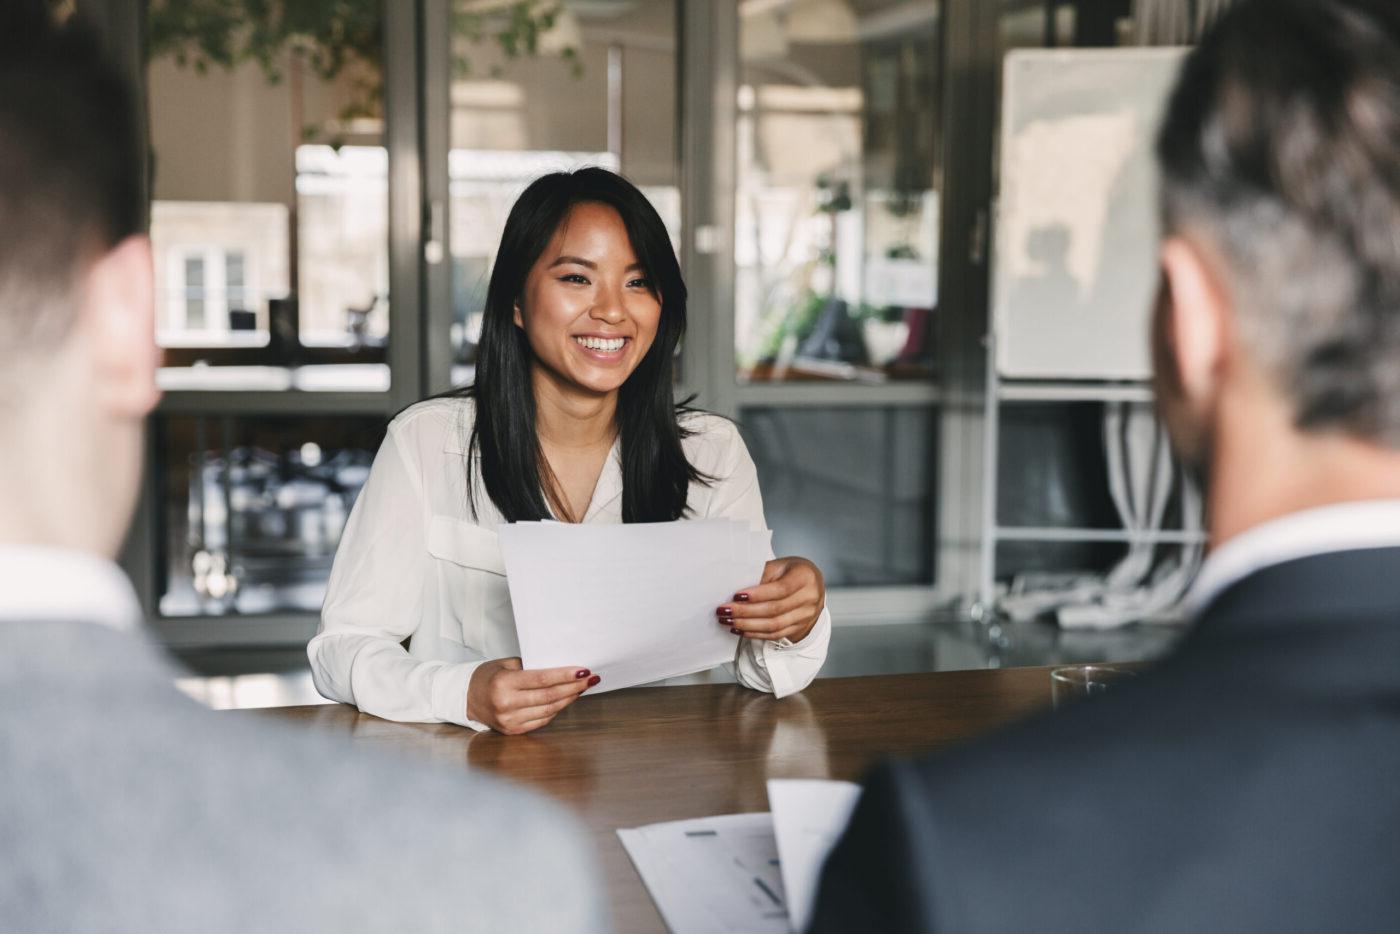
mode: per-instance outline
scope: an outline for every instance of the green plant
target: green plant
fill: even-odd
[[[383,0],[153,0],[148,8],[146,54],[148,61],[167,56],[202,75],[214,66],[228,69],[254,62],[271,85],[280,84],[285,79],[286,53],[291,52],[317,76],[328,83],[350,73],[354,92],[351,101],[336,115],[342,121],[377,115],[382,101],[383,39]],[[477,11],[462,3],[454,4],[452,18],[453,33],[474,42],[493,41],[509,59],[538,55],[541,37],[556,25],[562,5],[523,0],[500,7]],[[560,53],[578,77],[583,71],[576,48],[569,47]],[[461,55],[454,56],[454,75],[470,74],[470,62]],[[317,127],[304,127],[303,136],[315,139]]]
[[[772,361],[777,357],[783,344],[791,337],[800,343],[810,334],[830,296],[809,293],[778,314],[769,314],[766,318],[771,322],[768,333],[760,342],[757,357],[758,361]]]
[[[815,181],[818,203],[818,213],[835,214],[851,210],[853,205],[849,183],[842,179],[835,179],[825,174],[820,174]]]
[[[518,2],[511,4],[503,17],[459,7],[455,7],[452,14],[454,34],[476,42],[494,40],[509,59],[538,55],[541,37],[556,25],[562,6],[557,4],[546,7],[538,3]],[[560,51],[560,57],[569,62],[574,77],[582,76],[583,68],[576,48],[569,46]],[[465,76],[471,73],[470,61],[463,56],[456,56],[453,63],[455,75]]]

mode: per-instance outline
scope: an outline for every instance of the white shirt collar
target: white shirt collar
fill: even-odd
[[[1400,499],[1349,502],[1301,511],[1256,526],[1226,542],[1209,555],[1185,601],[1187,609],[1194,615],[1231,585],[1264,568],[1296,559],[1332,552],[1400,546]]]
[[[621,522],[621,507],[612,508],[621,496],[623,489],[621,454],[620,435],[614,442],[597,481],[583,523],[602,522]]]
[[[131,583],[114,563],[86,552],[36,546],[0,544],[0,621],[60,621],[94,622],[122,630],[134,629],[143,617]]]

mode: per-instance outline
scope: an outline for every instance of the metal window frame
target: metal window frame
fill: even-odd
[[[733,418],[737,413],[733,301],[736,273],[733,242],[735,218],[737,89],[739,62],[739,13],[737,0],[677,0],[677,117],[682,219],[681,264],[689,281],[705,285],[691,290],[688,311],[688,332],[681,350],[681,392],[696,393],[699,406]]]
[[[945,62],[946,125],[959,131],[943,133],[945,188],[939,292],[945,313],[940,362],[944,398],[941,413],[939,480],[935,501],[938,505],[938,586],[965,610],[971,610],[979,580],[982,537],[987,533],[980,507],[986,479],[983,452],[985,434],[986,344],[989,334],[989,250],[992,210],[995,97],[998,61],[998,21],[1003,4],[977,0],[948,0],[946,7]]]
[[[449,335],[454,315],[452,289],[452,263],[450,246],[451,210],[449,157],[451,145],[451,95],[452,57],[451,0],[420,0],[418,68],[422,178],[422,314],[421,357],[424,362],[423,395],[443,392],[450,388],[454,352]]]

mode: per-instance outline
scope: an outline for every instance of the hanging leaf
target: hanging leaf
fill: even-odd
[[[146,56],[149,61],[169,56],[180,67],[192,67],[197,74],[207,74],[212,65],[228,70],[250,62],[257,66],[270,86],[282,83],[287,52],[296,52],[319,79],[333,83],[349,70],[382,77],[384,36],[381,0],[152,0],[148,6]],[[509,59],[538,55],[540,38],[556,25],[563,7],[524,0],[505,8],[480,13],[461,3],[454,4],[451,19],[453,34],[474,43],[492,39]],[[377,116],[382,102],[382,79],[353,81],[354,98],[341,112],[341,118]],[[575,78],[583,73],[576,48],[568,47],[561,52]],[[464,77],[472,72],[468,58],[454,53],[453,76]],[[314,139],[312,127],[303,128],[303,137]]]

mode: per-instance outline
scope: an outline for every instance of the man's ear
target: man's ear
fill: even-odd
[[[130,236],[98,259],[87,272],[80,322],[90,345],[92,376],[98,403],[116,418],[143,418],[160,400],[155,376],[161,360],[154,333],[154,293],[151,245],[146,236]]]
[[[1194,408],[1203,407],[1214,395],[1228,354],[1231,307],[1228,292],[1211,262],[1196,244],[1181,237],[1171,237],[1162,244],[1161,253],[1164,293],[1162,297],[1165,335],[1185,401]]]

